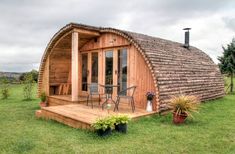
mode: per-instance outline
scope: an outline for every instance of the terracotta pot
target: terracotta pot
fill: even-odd
[[[47,103],[45,102],[40,102],[40,107],[47,107]]]
[[[186,118],[188,117],[186,116],[188,115],[184,114],[179,115],[174,112],[173,115],[173,123],[176,124],[180,124],[184,123]]]

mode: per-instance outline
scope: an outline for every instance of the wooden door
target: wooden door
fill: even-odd
[[[80,95],[82,96],[86,96],[88,92],[88,84],[96,83],[97,85],[99,82],[100,75],[99,73],[100,69],[99,68],[99,60],[100,60],[99,56],[99,52],[97,51],[93,51],[91,52],[86,52],[81,54],[81,68],[80,77],[81,79],[79,83],[81,91]]]
[[[125,48],[122,48],[118,49],[114,49],[106,50],[104,55],[105,67],[104,84],[118,85],[118,87],[117,88],[113,88],[113,94],[114,96],[120,91],[126,88],[127,88],[127,67],[127,49]]]
[[[88,53],[84,53],[80,56],[82,57],[81,62],[82,60],[82,65],[81,80],[81,86],[82,96],[84,92],[85,93],[86,93],[88,89],[87,90],[88,77],[89,73],[88,64]]]
[[[90,69],[90,73],[91,83],[93,83],[98,84],[99,72],[99,56],[98,52],[92,52],[90,53],[91,55],[91,60],[88,62],[92,63],[90,64],[91,68]]]
[[[127,83],[128,85],[127,80],[128,82],[127,77],[127,66],[128,68],[127,63],[127,49],[125,48],[121,48],[123,49],[118,49],[117,52],[117,82],[118,86],[119,86],[117,90],[118,90],[118,92],[123,90],[127,88]]]

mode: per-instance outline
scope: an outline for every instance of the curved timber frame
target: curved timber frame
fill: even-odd
[[[216,98],[224,96],[223,83],[222,77],[217,66],[213,62],[210,57],[201,51],[194,47],[190,47],[189,49],[184,48],[182,44],[145,35],[111,28],[106,28],[89,26],[81,24],[70,23],[64,27],[59,30],[52,38],[48,44],[43,55],[40,66],[39,70],[38,89],[38,93],[40,93],[42,88],[43,82],[43,75],[47,59],[53,50],[53,49],[62,39],[71,34],[75,31],[84,30],[88,32],[98,33],[96,34],[110,33],[115,34],[124,38],[132,45],[136,48],[136,49],[142,56],[151,73],[153,79],[156,95],[155,102],[156,100],[156,110],[159,111],[164,110],[169,99],[172,95],[179,94],[193,94],[199,97],[202,101]],[[203,78],[202,85],[198,78]],[[203,71],[210,73],[203,75]],[[209,86],[211,89],[206,88]],[[210,82],[211,79],[213,83]],[[171,84],[176,86],[171,86]],[[208,80],[205,78],[209,78]]]

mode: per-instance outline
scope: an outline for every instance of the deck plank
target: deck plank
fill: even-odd
[[[114,103],[112,106],[109,113],[108,113],[107,109],[102,110],[102,107],[97,104],[99,103],[94,101],[94,108],[91,108],[91,105],[88,106],[84,104],[74,103],[62,105],[55,106],[43,107],[40,112],[36,111],[36,116],[42,118],[51,119],[70,126],[76,128],[87,129],[91,129],[91,124],[95,122],[97,120],[96,119],[112,115],[119,114],[125,114],[129,115],[132,119],[135,119],[143,116],[147,116],[158,113],[154,111],[152,112],[147,112],[143,109],[137,108],[136,109],[134,113],[132,113],[131,106],[125,103],[120,103],[119,110],[120,111],[114,112],[113,111]],[[52,97],[59,98],[65,100],[71,100],[71,96],[67,95],[68,96],[64,95],[65,96],[49,96]],[[81,100],[85,98],[83,96],[83,98]]]

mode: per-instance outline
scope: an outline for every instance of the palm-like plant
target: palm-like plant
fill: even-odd
[[[172,98],[168,104],[168,106],[173,112],[174,113],[177,115],[187,116],[191,116],[192,118],[192,112],[197,112],[198,110],[198,106],[200,103],[198,99],[196,98],[198,97],[185,95],[181,95],[176,97],[177,96],[172,97]]]

